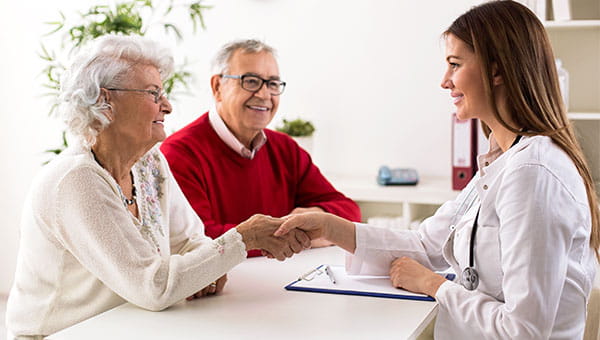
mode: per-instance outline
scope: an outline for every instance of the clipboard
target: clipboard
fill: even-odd
[[[402,299],[429,301],[435,301],[435,299],[425,294],[415,293],[402,289],[393,287],[388,276],[348,275],[342,265],[329,265],[322,264],[310,272],[302,276],[297,280],[285,286],[285,290],[307,292],[337,294]],[[335,284],[325,271],[325,267],[328,267],[335,279]],[[446,278],[450,280],[454,279],[455,274],[446,274]]]

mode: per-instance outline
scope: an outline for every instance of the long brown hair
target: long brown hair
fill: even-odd
[[[485,3],[473,8],[455,20],[443,35],[452,34],[467,44],[481,61],[485,92],[496,119],[506,128],[515,133],[526,135],[548,135],[573,161],[584,181],[591,213],[591,231],[590,244],[599,260],[600,233],[598,199],[589,167],[566,114],[566,109],[562,100],[552,48],[544,27],[535,15],[525,6],[509,0],[501,0]],[[496,105],[496,100],[493,88],[494,72],[502,77],[506,91],[508,118],[517,126],[510,126],[501,116]],[[484,125],[484,130],[488,136],[490,129]]]

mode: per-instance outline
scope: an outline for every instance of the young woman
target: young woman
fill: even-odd
[[[311,238],[322,236],[352,253],[347,260],[347,271],[357,274],[390,274],[393,285],[434,296],[440,305],[434,335],[438,339],[581,339],[584,333],[587,301],[595,274],[600,238],[597,198],[590,172],[566,115],[560,92],[552,49],[543,26],[533,13],[521,4],[510,1],[493,1],[471,9],[456,20],[445,33],[447,69],[441,85],[451,93],[459,119],[478,118],[485,124],[491,145],[488,153],[479,157],[479,172],[455,200],[446,203],[416,231],[395,231],[351,223],[333,215],[314,213],[290,217],[275,234],[282,235],[295,228],[306,230]],[[448,281],[431,270],[444,270],[451,266],[458,275],[457,283]]]

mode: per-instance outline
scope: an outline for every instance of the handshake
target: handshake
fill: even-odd
[[[320,217],[326,213],[303,213],[279,218],[258,214],[254,215],[250,218],[237,226],[237,231],[241,234],[247,250],[254,249],[259,249],[263,251],[263,254],[281,261],[305,249],[310,248],[312,240],[323,236],[322,228],[319,224]]]

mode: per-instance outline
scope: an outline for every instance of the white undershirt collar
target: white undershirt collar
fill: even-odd
[[[266,143],[267,139],[266,135],[263,130],[255,137],[251,144],[252,148],[251,150],[245,147],[228,128],[223,120],[214,107],[209,110],[209,122],[222,141],[241,156],[248,159],[253,159],[257,151]]]

